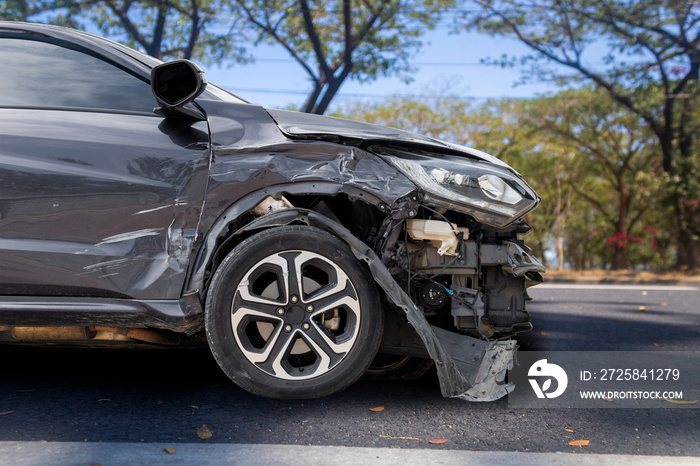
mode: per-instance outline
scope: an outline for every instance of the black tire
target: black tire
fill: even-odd
[[[356,259],[347,244],[323,230],[305,226],[284,226],[263,231],[245,240],[232,250],[215,272],[207,296],[205,315],[206,334],[211,351],[222,370],[240,387],[256,395],[280,399],[321,397],[343,390],[361,376],[375,355],[381,338],[383,313],[374,283],[365,265]],[[297,285],[301,274],[301,288]]]
[[[433,360],[414,357],[378,353],[373,360],[365,372],[363,378],[369,380],[404,380],[408,381],[420,379],[424,375],[433,367]]]

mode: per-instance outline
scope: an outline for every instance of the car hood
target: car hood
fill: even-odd
[[[517,174],[513,168],[500,160],[482,151],[397,129],[361,122],[307,113],[270,109],[266,109],[283,133],[292,139],[310,139],[327,140],[331,138],[342,139],[345,143],[356,145],[366,142],[378,142],[417,145],[442,152],[452,153],[487,162],[506,168]]]

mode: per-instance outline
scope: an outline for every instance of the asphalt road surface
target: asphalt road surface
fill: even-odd
[[[475,403],[442,398],[434,372],[416,382],[380,382],[361,380],[343,392],[320,400],[281,401],[258,398],[239,389],[225,378],[207,350],[113,349],[0,346],[0,442],[127,442],[159,445],[159,450],[171,444],[216,444],[299,445],[508,452],[685,456],[700,457],[700,410],[687,407],[672,409],[511,409],[505,399],[489,403]],[[700,351],[700,289],[644,286],[630,289],[623,287],[569,287],[559,288],[547,287],[530,289],[534,300],[529,306],[535,330],[517,338],[522,350],[591,351]],[[213,436],[205,441],[197,437],[197,429],[206,424]],[[569,446],[570,440],[590,440],[587,446]],[[445,438],[448,442],[434,446],[429,439]],[[369,411],[375,407],[384,407],[380,412]]]

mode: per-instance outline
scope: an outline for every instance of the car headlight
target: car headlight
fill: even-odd
[[[482,190],[487,196],[505,203],[514,205],[524,198],[523,196],[510,186],[501,178],[495,175],[487,174],[489,175],[483,175],[478,178],[479,185]]]
[[[504,227],[536,207],[539,201],[538,196],[521,178],[507,170],[485,162],[476,161],[463,157],[445,155],[410,152],[399,149],[382,147],[370,149],[398,169],[424,191],[428,200],[432,201],[434,205],[459,211],[472,215],[477,221],[499,227]]]

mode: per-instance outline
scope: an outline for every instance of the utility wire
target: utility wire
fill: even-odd
[[[218,82],[218,86],[236,94],[240,94],[244,97],[246,93],[278,94],[285,95],[308,95],[308,91],[301,89],[275,89],[253,88],[247,88],[231,86]],[[336,95],[337,98],[380,98],[397,95],[402,95],[404,94],[382,93],[358,93],[344,92],[340,91]],[[511,99],[526,100],[532,97],[512,96],[465,96],[454,96],[461,99],[470,100],[505,99]],[[406,95],[421,97],[423,94],[416,94],[409,91]]]

